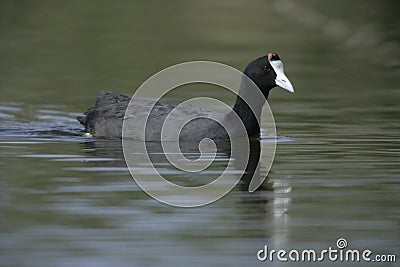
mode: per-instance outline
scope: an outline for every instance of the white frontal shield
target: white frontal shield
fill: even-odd
[[[271,60],[270,63],[276,74],[277,75],[275,80],[276,84],[277,85],[288,91],[293,93],[294,91],[294,89],[291,83],[287,77],[284,72],[283,64],[281,60]]]

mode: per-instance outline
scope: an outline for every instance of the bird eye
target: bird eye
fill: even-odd
[[[270,69],[271,68],[267,65],[264,66],[264,71],[269,71]]]

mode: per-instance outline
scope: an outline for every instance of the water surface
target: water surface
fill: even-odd
[[[28,2],[3,1],[0,5],[0,87],[0,260],[4,266],[227,266],[281,265],[277,262],[258,262],[256,254],[265,244],[274,249],[324,249],[335,244],[337,238],[346,238],[350,248],[371,249],[377,254],[396,254],[399,262],[400,234],[400,171],[399,167],[400,145],[400,97],[398,13],[399,5],[396,1],[282,1],[239,2],[224,1],[148,2],[71,1],[65,2],[42,1]],[[99,91],[116,91],[130,95],[148,77],[167,66],[189,60],[214,60],[242,69],[249,60],[271,51],[278,51],[285,63],[285,70],[295,86],[295,95],[276,88],[270,95],[269,102],[274,113],[279,137],[275,161],[261,191],[250,194],[240,185],[221,200],[201,208],[185,209],[166,206],[147,196],[133,181],[125,165],[119,140],[102,140],[85,137],[75,117],[91,105]],[[195,184],[213,177],[226,158],[222,153],[219,161],[209,172],[193,176],[179,173],[163,162],[156,162],[164,173],[184,182]],[[217,96],[229,102],[230,98],[214,88],[204,89],[204,96]],[[396,263],[370,263],[369,266],[396,266]]]

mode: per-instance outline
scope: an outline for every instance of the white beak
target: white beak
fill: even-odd
[[[294,89],[291,83],[287,77],[284,72],[283,64],[281,60],[271,60],[270,63],[276,74],[277,75],[275,80],[276,84],[277,85],[288,91],[293,93],[294,91]]]

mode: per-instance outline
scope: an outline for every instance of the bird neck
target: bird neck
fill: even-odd
[[[261,118],[261,114],[264,103],[265,104],[268,94],[263,96],[259,90],[254,94],[254,86],[247,83],[250,83],[243,78],[240,87],[239,94],[233,107],[233,111],[228,115],[228,117],[233,115],[232,112],[235,112],[239,117],[243,123],[246,129],[248,137],[258,136],[260,132],[260,127],[259,123]]]

